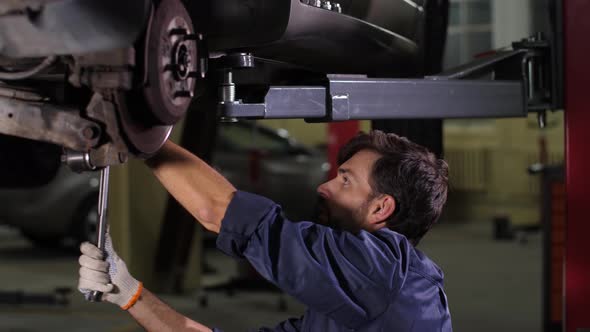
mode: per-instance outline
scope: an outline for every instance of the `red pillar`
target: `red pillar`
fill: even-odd
[[[339,149],[360,131],[360,125],[359,121],[346,121],[344,122],[333,122],[328,124],[328,158],[331,168],[329,174],[329,180],[335,177],[337,173],[337,158]]]
[[[567,332],[576,332],[582,328],[590,329],[590,173],[590,129],[590,95],[588,91],[590,84],[590,19],[590,0],[564,0],[565,99],[566,159],[567,223],[566,228],[565,281],[565,324]]]

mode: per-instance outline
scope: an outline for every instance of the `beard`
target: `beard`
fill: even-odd
[[[348,207],[336,204],[327,200],[319,196],[317,214],[317,223],[336,229],[354,233],[358,233],[362,228],[368,207],[368,201],[363,204],[359,207],[355,208]]]

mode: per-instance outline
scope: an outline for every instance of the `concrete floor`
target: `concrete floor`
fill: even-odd
[[[445,272],[446,287],[455,331],[504,331],[537,332],[541,330],[541,238],[538,234],[530,236],[526,244],[515,242],[496,242],[491,239],[491,225],[482,223],[458,225],[451,224],[438,226],[424,240],[420,247],[424,251],[442,267]],[[77,280],[77,256],[57,251],[42,250],[34,248],[16,232],[0,227],[0,291],[25,290],[29,292],[48,292],[57,287],[75,287]],[[111,305],[102,303],[87,303],[76,292],[70,296],[72,303],[66,307],[28,306],[9,306],[0,304],[0,331],[24,332],[35,331],[142,331],[124,312]],[[233,299],[223,294],[211,295],[208,308],[200,308],[196,296],[167,296],[162,299],[181,312],[203,323],[230,331],[246,331],[262,326],[272,326],[284,319],[301,315],[305,307],[288,298],[288,312],[277,311],[278,296],[270,294],[251,294],[239,293]],[[209,261],[223,263],[220,253]]]

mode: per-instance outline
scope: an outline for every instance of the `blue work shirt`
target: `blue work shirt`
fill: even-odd
[[[373,233],[362,231],[357,234],[337,230],[311,222],[292,222],[283,217],[280,206],[268,199],[254,194],[238,191],[234,196],[225,214],[217,241],[218,248],[233,257],[246,258],[261,275],[308,307],[303,317],[284,321],[273,329],[261,327],[260,331],[303,331],[319,332],[346,331],[426,332],[435,331],[452,332],[451,321],[446,296],[443,289],[443,275],[440,269],[402,235],[388,229],[383,229]]]

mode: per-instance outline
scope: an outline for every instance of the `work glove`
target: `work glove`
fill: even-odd
[[[103,293],[101,300],[110,302],[116,304],[125,310],[131,307],[138,299],[143,288],[143,284],[131,276],[124,261],[118,256],[113,247],[109,233],[107,231],[105,241],[105,251],[104,253],[93,244],[88,242],[82,243],[80,249],[82,254],[79,259],[80,268],[79,273],[79,282],[78,287],[81,293],[88,299],[93,291],[99,291]]]

